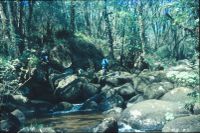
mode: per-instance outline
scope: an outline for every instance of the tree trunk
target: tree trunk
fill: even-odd
[[[88,5],[89,7],[88,1],[85,1],[84,5],[85,9],[85,14],[84,14],[86,25],[86,29],[89,35],[91,35],[90,23],[89,18],[89,14]]]
[[[106,29],[109,41],[109,57],[112,59],[114,59],[113,42],[113,40],[111,27],[108,14],[107,9],[107,0],[104,0],[104,17],[106,25]]]
[[[138,15],[139,19],[138,17],[139,23],[140,32],[139,30],[140,34],[141,46],[142,55],[145,55],[145,48],[144,50],[145,42],[145,32],[144,25],[143,10],[143,4],[141,0],[139,0],[138,3],[137,9],[138,13],[139,17]]]
[[[5,13],[4,13],[2,4],[0,2],[0,14],[2,25],[2,30],[3,36],[5,34],[6,30],[6,18]]]
[[[71,0],[70,11],[70,30],[72,33],[73,35],[75,31],[75,5],[74,0]]]
[[[32,34],[31,30],[32,31],[31,27],[32,23],[33,10],[34,2],[33,1],[29,1],[29,5],[28,10],[29,8],[29,14],[27,22],[26,26],[27,24],[27,36],[26,34],[28,43],[28,48],[30,48],[32,43],[31,40],[31,35],[32,37],[31,32]]]
[[[19,37],[20,39],[18,43],[19,45],[19,50],[20,54],[22,54],[25,48],[24,38],[23,25],[23,17],[24,15],[23,6],[20,6],[19,19],[19,27],[18,31]]]
[[[16,34],[16,30],[14,26],[14,22],[13,15],[11,10],[11,6],[9,5],[11,5],[11,1],[7,1],[7,8],[8,14],[9,18],[8,16],[9,20],[9,24],[10,30],[9,30],[11,41],[10,47],[9,50],[9,54],[10,54],[12,58],[16,58],[19,54],[19,51],[17,45],[16,47],[17,43]]]
[[[8,40],[9,42],[8,35],[7,20],[4,10],[2,3],[0,1],[0,15],[2,26],[2,41],[3,41],[2,45],[1,52],[3,52],[3,54],[8,53]]]

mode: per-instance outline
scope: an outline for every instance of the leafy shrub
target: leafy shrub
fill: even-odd
[[[200,92],[198,91],[194,91],[190,93],[189,92],[187,96],[188,96],[192,99],[185,104],[185,109],[190,110],[192,110],[195,104],[195,103],[199,103],[200,105]]]

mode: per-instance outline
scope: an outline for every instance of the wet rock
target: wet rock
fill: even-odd
[[[115,107],[111,109],[103,112],[103,114],[107,117],[112,117],[116,119],[117,121],[120,116],[122,111],[122,108],[118,107]]]
[[[153,83],[145,87],[144,92],[144,98],[147,99],[157,99],[161,97],[163,95],[170,90],[174,88],[174,85],[172,83],[168,82],[161,82],[157,83]]]
[[[188,96],[187,95],[187,94],[192,92],[192,90],[188,88],[184,87],[180,87],[176,88],[170,91],[160,98],[160,100],[175,102],[183,103],[184,105],[188,100],[189,102],[191,98]]]
[[[99,108],[97,103],[94,101],[88,101],[90,102],[85,102],[81,108],[81,110],[91,110],[96,111],[94,110],[98,111],[98,107]]]
[[[190,115],[192,116],[181,117],[176,119],[169,122],[162,128],[162,132],[199,132],[200,130],[200,115]]]
[[[47,112],[51,109],[53,105],[50,103],[46,101],[40,100],[32,100],[29,102],[29,106],[35,110],[37,114],[38,113],[43,113]]]
[[[69,110],[74,106],[70,103],[66,102],[61,102],[59,103],[52,108],[52,111],[60,111],[65,110]]]
[[[164,101],[158,100],[148,100],[134,104],[123,111],[119,120],[119,123],[124,123],[130,126],[135,129],[142,130],[150,131],[152,130],[157,131],[162,129],[165,123],[169,120],[180,117],[180,116],[184,116],[189,114],[189,111],[186,110],[183,105],[179,105],[178,103]],[[173,117],[168,118],[168,115],[173,116]]]
[[[99,132],[103,133],[116,132],[117,133],[118,132],[118,128],[117,121],[112,117],[108,118],[107,118],[102,121],[98,126],[93,129],[93,132],[95,133]]]

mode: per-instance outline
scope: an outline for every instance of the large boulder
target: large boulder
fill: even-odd
[[[146,72],[144,71],[142,72],[138,75],[134,76],[133,79],[134,88],[139,92],[144,93],[144,92],[146,88],[146,86],[148,86],[153,83],[166,82],[171,82],[170,79],[169,80],[166,76],[166,72],[164,71],[148,71]]]
[[[98,74],[99,76],[99,82],[101,85],[105,85],[106,84],[111,86],[115,86],[116,87],[122,85],[126,83],[131,83],[132,81],[132,77],[133,77],[130,73],[121,71],[111,72],[113,71],[109,72],[105,77],[100,76],[100,74]]]
[[[76,36],[72,37],[71,37],[66,40],[62,40],[61,44],[60,44],[53,48],[50,52],[50,59],[53,65],[60,69],[61,70],[70,66],[71,66],[74,68],[81,68],[85,70],[88,68],[92,67],[96,69],[100,69],[100,63],[103,57],[103,55],[101,51],[99,50],[92,44],[83,38]]]
[[[147,99],[157,99],[159,98],[174,87],[172,83],[168,82],[160,82],[158,83],[153,83],[145,87],[144,92],[144,98]]]
[[[1,120],[0,123],[1,127],[0,125],[0,132],[18,132],[24,123],[25,121],[25,115],[19,110],[17,109],[15,110],[10,113],[8,113],[7,119]]]
[[[86,101],[81,108],[81,109],[85,110],[86,109],[91,109],[91,107],[97,107],[93,110],[104,111],[111,109],[115,107],[119,107],[124,108],[125,105],[124,100],[120,95],[116,94],[114,90],[110,90],[107,92],[102,92],[98,94],[97,94]]]
[[[200,115],[190,115],[192,116],[181,117],[173,120],[169,122],[162,128],[162,132],[199,132],[200,130]]]
[[[192,92],[192,90],[188,88],[184,87],[179,87],[177,88],[176,88],[170,91],[160,98],[160,100],[175,102],[179,102],[184,104],[192,99],[188,96],[187,95],[187,94]]]
[[[61,102],[57,104],[50,110],[53,111],[58,111],[69,110],[74,106],[70,103],[66,102]]]
[[[148,100],[134,104],[123,111],[121,116],[119,120],[119,124],[122,123],[124,123],[130,126],[134,129],[143,130],[157,130],[155,131],[161,130],[166,122],[167,121],[184,115],[188,115],[189,113],[185,108],[184,110],[184,106],[180,105],[177,103],[164,101],[158,100]],[[168,116],[169,114],[173,116],[173,117],[168,118]]]
[[[55,47],[50,51],[50,56],[51,66],[52,64],[55,69],[55,67],[58,68],[60,70],[64,70],[66,68],[70,67],[72,64],[72,60],[71,60],[69,48],[64,47],[64,45],[59,45]]]
[[[55,90],[54,93],[56,97],[59,101],[66,101],[72,103],[79,103],[84,101],[90,97],[94,96],[98,92],[98,88],[94,85],[88,82],[85,78],[81,78],[75,75],[69,75],[65,77],[61,79],[60,78],[58,82]]]
[[[136,92],[132,84],[130,83],[125,83],[124,85],[117,87],[111,89],[116,90],[117,93],[125,99],[123,100],[128,100],[129,99],[135,95],[136,95]]]

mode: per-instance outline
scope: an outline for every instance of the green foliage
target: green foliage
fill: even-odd
[[[74,35],[78,38],[76,39],[79,39],[88,43],[88,42],[91,43],[93,42],[93,40],[90,36],[86,36],[86,35],[80,32],[78,32]]]
[[[24,63],[26,64],[24,65],[30,65],[28,66],[32,68],[35,67],[39,64],[39,60],[37,56],[36,55],[36,50],[32,49],[33,50],[28,50],[24,51],[22,56],[20,57],[20,61]]]
[[[197,87],[195,86],[199,85],[199,74],[198,70],[196,73],[195,71],[191,72],[184,72],[172,71],[167,73],[167,77],[173,81],[177,84],[179,85],[186,86]]]
[[[187,97],[188,95],[191,99],[192,100],[188,101],[187,102],[185,105],[185,109],[190,110],[192,110],[195,104],[196,103],[200,104],[200,92],[198,91],[194,91],[190,93],[188,93]]]

